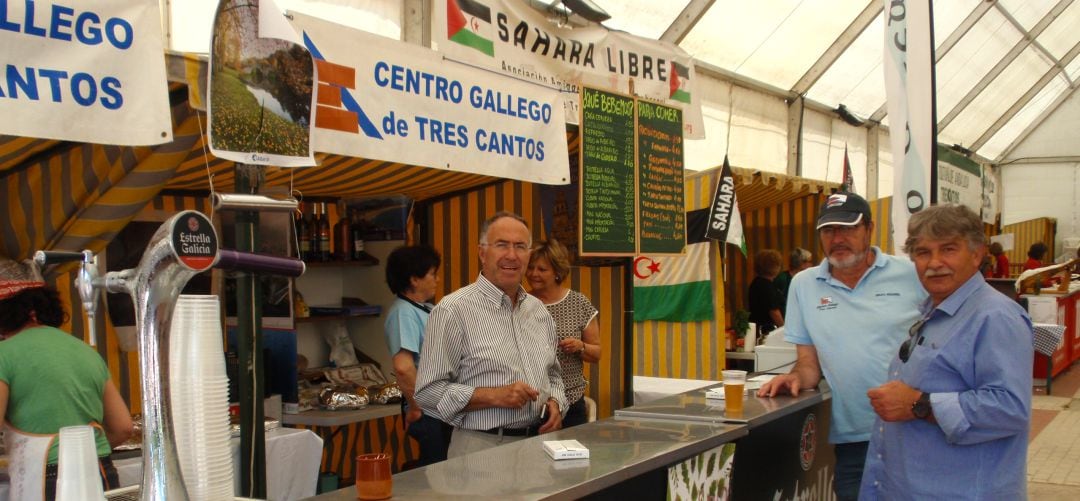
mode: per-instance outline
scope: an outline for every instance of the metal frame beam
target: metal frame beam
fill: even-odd
[[[401,5],[402,33],[402,40],[406,42],[428,48],[431,47],[431,24],[430,19],[431,13],[430,8],[431,4],[429,0],[404,0]]]
[[[792,92],[799,95],[804,95],[817,81],[836,61],[879,15],[883,9],[883,3],[878,0],[870,0],[864,9],[822,54],[817,60],[792,87]]]
[[[691,0],[660,37],[659,40],[678,45],[696,25],[703,16],[715,2],[715,0]]]
[[[1037,129],[1067,100],[1080,89],[1080,85],[1074,84],[1069,92],[1064,92],[1034,120],[1025,128],[995,160],[993,163],[998,164],[1002,163],[1005,159]],[[1008,164],[1017,163],[1017,161],[1013,161]]]
[[[947,115],[938,121],[938,130],[943,131],[960,114],[1027,48],[1032,45],[1039,46],[1036,41],[1037,36],[1058,17],[1058,15],[1074,0],[1060,0],[1054,7],[1050,9],[1030,31],[1026,30],[1005,8],[996,3],[994,5],[1001,15],[1012,24],[1015,29],[1021,33],[1022,37],[1004,57],[949,111]],[[1047,53],[1048,58],[1058,66],[1061,66],[1058,61]]]
[[[978,23],[985,14],[993,6],[993,2],[980,2],[935,51],[935,63],[940,62],[944,57],[967,33],[974,25]],[[880,123],[887,113],[887,103],[883,103],[870,117],[869,120]]]
[[[1069,79],[1062,63],[1068,65],[1080,52],[1080,43],[1076,43],[1058,64],[1052,67],[1022,96],[1011,106],[969,147],[973,150],[978,150],[988,141],[1044,88],[1055,78],[1061,75],[1065,77],[1069,87],[1074,85]]]

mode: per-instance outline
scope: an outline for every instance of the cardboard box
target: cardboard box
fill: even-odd
[[[553,440],[543,442],[544,449],[551,458],[556,460],[573,459],[589,459],[589,450],[576,440],[563,440],[561,441]]]

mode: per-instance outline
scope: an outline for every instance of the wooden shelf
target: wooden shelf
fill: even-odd
[[[381,315],[378,313],[367,313],[363,314],[343,315],[319,315],[307,317],[294,318],[296,323],[309,323],[334,320],[342,320],[354,318],[373,317],[377,317]]]

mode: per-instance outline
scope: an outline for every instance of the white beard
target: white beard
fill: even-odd
[[[864,252],[849,255],[847,258],[842,259],[831,256],[828,257],[828,261],[832,267],[839,269],[844,269],[851,268],[864,261],[869,250],[862,251]]]

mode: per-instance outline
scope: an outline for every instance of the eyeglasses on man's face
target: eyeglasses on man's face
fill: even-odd
[[[826,239],[830,239],[837,235],[844,237],[849,237],[855,234],[861,225],[856,224],[856,225],[847,226],[839,225],[831,225],[825,226],[819,229],[820,236]]]
[[[502,253],[508,252],[511,250],[518,254],[526,254],[530,252],[530,246],[526,243],[521,242],[513,243],[506,241],[500,240],[490,244],[484,243],[482,246],[490,247]]]
[[[923,318],[918,321],[909,328],[909,337],[900,347],[898,355],[902,363],[906,363],[910,357],[913,350],[916,345],[921,345],[923,341],[922,329],[927,319]]]

